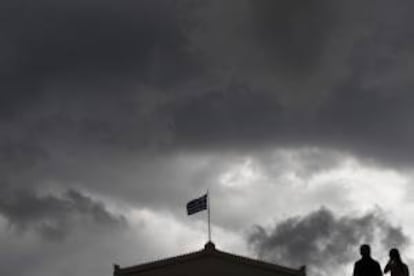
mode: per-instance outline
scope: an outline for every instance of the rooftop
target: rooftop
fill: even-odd
[[[114,275],[117,276],[132,274],[165,267],[170,265],[189,262],[190,261],[208,257],[216,258],[234,263],[242,264],[265,270],[270,270],[276,272],[281,272],[285,274],[302,276],[306,275],[306,270],[304,265],[298,269],[294,269],[274,264],[229,253],[221,251],[216,249],[215,244],[210,241],[205,244],[204,249],[190,253],[173,257],[142,264],[128,267],[121,268],[119,265],[114,265]]]

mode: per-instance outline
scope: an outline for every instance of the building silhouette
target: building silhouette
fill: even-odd
[[[203,276],[294,276],[306,276],[305,265],[298,269],[289,268],[228,253],[216,249],[212,242],[208,242],[202,250],[187,254],[143,264],[122,268],[114,264],[114,269],[113,276],[188,276],[192,275]]]

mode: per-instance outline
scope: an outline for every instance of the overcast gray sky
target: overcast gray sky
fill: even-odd
[[[185,203],[209,190],[212,207],[213,240],[219,249],[293,267],[307,265],[309,276],[350,275],[361,243],[371,243],[373,254],[384,266],[390,247],[400,247],[404,261],[414,265],[414,246],[410,243],[414,232],[414,145],[413,108],[414,32],[413,3],[409,1],[365,0],[351,1],[327,0],[237,0],[232,1],[164,0],[116,1],[98,0],[65,0],[45,1],[5,0],[0,3],[0,241],[0,271],[4,274],[40,276],[65,275],[111,275],[113,262],[125,266],[199,250],[206,241],[206,213],[186,217]]]

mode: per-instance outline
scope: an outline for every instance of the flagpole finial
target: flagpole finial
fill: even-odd
[[[215,244],[213,242],[209,241],[205,244],[204,249],[207,251],[211,251],[215,250]]]

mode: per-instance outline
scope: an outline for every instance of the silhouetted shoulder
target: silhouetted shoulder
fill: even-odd
[[[362,258],[355,263],[353,276],[380,276],[382,275],[382,271],[379,263],[371,258]]]
[[[403,268],[404,272],[403,271],[404,275],[405,276],[409,276],[409,271],[408,266],[404,263],[402,263]]]

